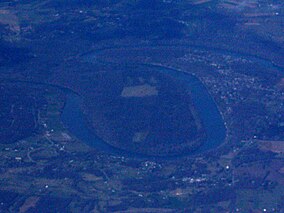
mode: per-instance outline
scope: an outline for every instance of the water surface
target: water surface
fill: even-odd
[[[157,66],[152,66],[155,71],[169,75],[183,82],[191,93],[193,102],[205,129],[207,137],[202,146],[197,149],[196,151],[185,154],[185,156],[190,155],[203,153],[203,152],[214,149],[221,145],[224,141],[226,133],[226,129],[221,115],[214,101],[203,84],[198,79],[192,75],[175,70]],[[170,159],[182,156],[160,157],[151,156],[140,154],[138,154],[122,150],[114,147],[105,142],[96,135],[88,127],[83,113],[81,108],[82,100],[79,96],[71,93],[69,93],[65,107],[62,116],[62,120],[68,130],[80,140],[100,151],[116,155],[122,155],[127,157],[146,158],[155,158]]]

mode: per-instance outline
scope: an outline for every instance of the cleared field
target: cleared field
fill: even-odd
[[[264,141],[260,140],[258,141],[260,146],[261,150],[267,151],[271,151],[275,153],[284,153],[284,141]]]
[[[148,84],[144,84],[144,85],[133,86],[129,87],[124,87],[121,94],[122,97],[139,97],[154,96],[158,95],[158,91],[155,87]]]

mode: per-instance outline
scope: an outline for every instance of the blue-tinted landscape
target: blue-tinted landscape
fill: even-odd
[[[279,0],[192,0],[188,1],[170,0],[58,0],[26,1],[6,0],[0,2],[0,189],[0,212],[121,212],[148,212],[284,212],[284,63],[283,2]]]

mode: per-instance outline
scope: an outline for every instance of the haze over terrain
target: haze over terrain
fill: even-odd
[[[284,31],[284,6],[281,0],[106,0],[31,0],[25,1],[1,0],[0,8],[0,212],[263,212],[284,212],[284,164],[283,160],[284,144]]]

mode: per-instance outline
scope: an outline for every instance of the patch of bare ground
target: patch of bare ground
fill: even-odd
[[[27,198],[23,204],[20,208],[19,211],[20,213],[24,213],[28,211],[31,207],[32,208],[36,207],[37,203],[38,202],[40,198],[35,196],[33,196],[28,198]]]
[[[284,153],[284,141],[270,141],[258,140],[259,146],[262,151],[269,151],[280,154]]]
[[[122,91],[121,96],[126,98],[131,97],[143,97],[152,96],[156,96],[158,95],[158,91],[155,87],[148,84],[146,84],[142,85],[134,86],[124,87]]]

